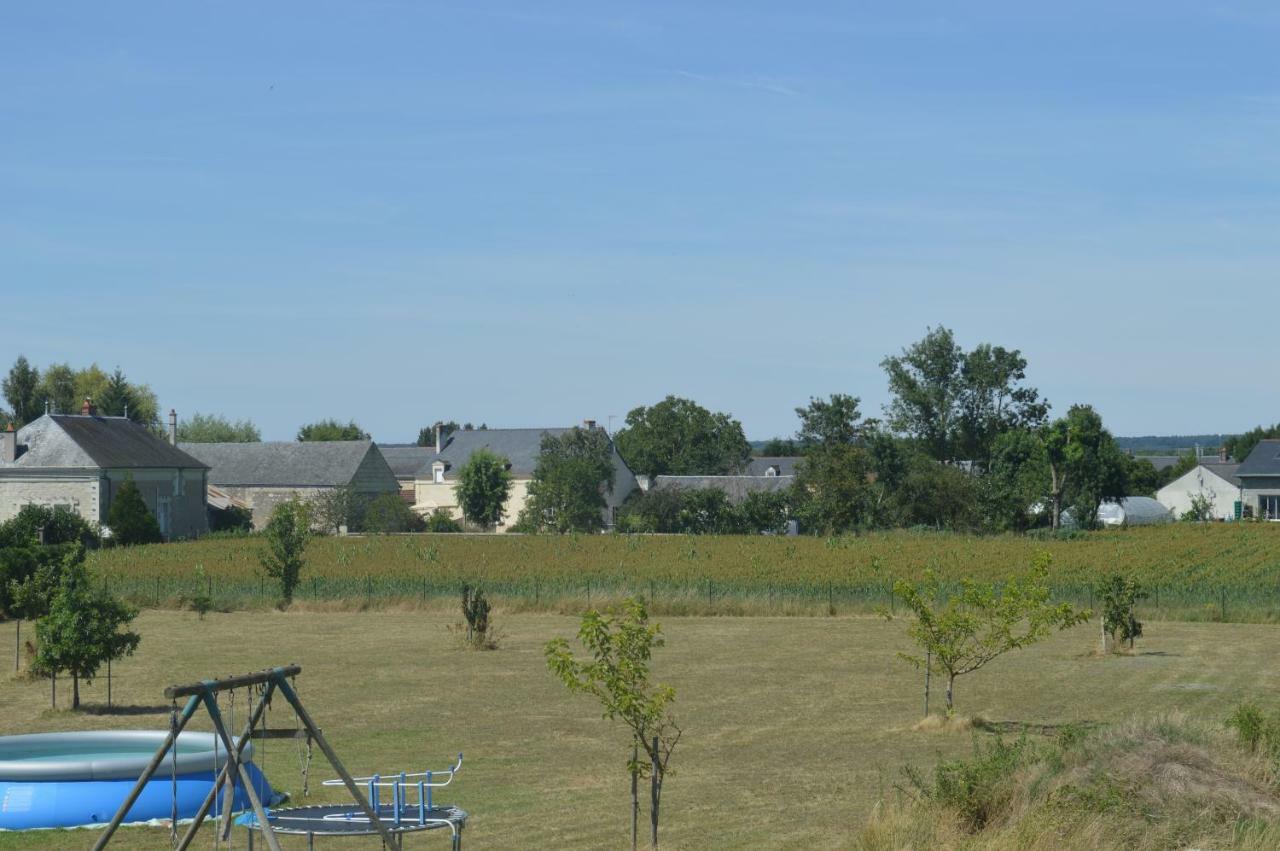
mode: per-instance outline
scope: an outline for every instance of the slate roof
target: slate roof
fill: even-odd
[[[412,478],[436,456],[434,446],[419,446],[415,444],[380,444],[379,449],[390,467],[397,478]]]
[[[743,474],[751,476],[765,476],[769,467],[774,466],[779,467],[779,475],[790,476],[795,475],[797,462],[802,458],[794,456],[765,456],[751,458]]]
[[[82,415],[46,414],[17,431],[18,458],[11,464],[0,464],[4,467],[28,469],[33,468],[86,468],[109,469],[171,468],[201,468],[205,466],[201,461],[157,436],[145,427],[125,418]]]
[[[1134,460],[1144,460],[1150,462],[1158,472],[1174,466],[1180,462],[1184,456],[1178,455],[1136,455]]]
[[[524,428],[520,429],[488,429],[467,431],[459,430],[450,433],[439,455],[432,453],[419,469],[419,477],[431,479],[433,463],[439,459],[448,465],[445,476],[447,480],[452,480],[474,452],[482,448],[506,458],[511,464],[509,470],[515,478],[531,478],[540,455],[542,436],[559,436],[571,430],[567,428]]]
[[[242,443],[181,443],[180,447],[209,466],[209,483],[222,486],[335,487],[350,484],[362,462],[374,446],[372,440],[356,441],[274,442]]]
[[[1237,473],[1238,469],[1241,465],[1237,463],[1222,463],[1216,460],[1210,461],[1206,461],[1202,460],[1199,466],[1208,470],[1237,487],[1241,486],[1241,481]]]
[[[784,475],[771,477],[760,475],[702,476],[678,476],[658,475],[654,480],[651,490],[677,490],[718,489],[724,491],[732,502],[739,502],[746,498],[747,494],[754,492],[774,492],[784,490],[794,482],[794,476]]]
[[[1260,476],[1273,477],[1280,477],[1280,440],[1270,439],[1260,441],[1236,470],[1236,475],[1240,477]]]

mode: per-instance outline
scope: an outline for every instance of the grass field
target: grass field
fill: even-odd
[[[587,603],[634,593],[648,598],[654,611],[673,614],[828,613],[866,612],[889,605],[889,589],[896,578],[918,579],[927,567],[953,582],[965,577],[996,581],[1026,567],[1038,549],[1052,553],[1051,581],[1058,596],[1090,607],[1090,588],[1105,572],[1121,571],[1138,579],[1153,593],[1143,606],[1147,617],[1195,620],[1280,621],[1280,524],[1178,524],[1080,535],[1068,540],[1012,536],[980,537],[906,531],[826,538],[675,536],[493,536],[429,535],[380,537],[318,538],[310,545],[299,599],[382,604],[454,596],[461,581],[482,582],[493,598],[531,610],[572,611]],[[114,590],[144,605],[172,605],[203,583],[222,607],[269,605],[275,591],[259,577],[257,538],[217,539],[96,552],[90,564]]]
[[[454,618],[442,612],[389,610],[361,612],[267,611],[212,614],[202,621],[188,611],[148,610],[136,622],[144,638],[137,656],[117,664],[114,695],[130,714],[101,715],[48,710],[48,682],[5,679],[0,687],[0,734],[95,728],[163,728],[168,722],[162,688],[171,683],[296,661],[303,666],[299,692],[350,768],[360,773],[444,765],[460,749],[468,759],[450,799],[474,813],[466,838],[469,848],[622,848],[627,842],[628,808],[624,732],[600,718],[589,698],[569,695],[546,671],[541,648],[550,637],[574,633],[577,619],[545,613],[497,614],[506,641],[497,653],[460,650],[445,627]],[[967,734],[912,731],[920,711],[920,677],[894,657],[903,645],[904,622],[867,617],[662,617],[669,644],[655,658],[655,673],[678,688],[677,710],[685,732],[664,797],[664,846],[682,848],[846,848],[877,800],[902,778],[901,768],[971,751]],[[1246,696],[1272,706],[1280,696],[1280,672],[1273,663],[1280,627],[1268,625],[1152,622],[1135,656],[1093,658],[1096,624],[1056,635],[1043,644],[1005,657],[957,684],[957,709],[997,721],[1044,725],[1113,721],[1176,708],[1197,717],[1220,719]],[[298,756],[291,742],[270,742],[262,763],[276,787],[296,793],[300,788]],[[41,832],[0,836],[1,849],[88,847],[90,833]],[[168,849],[168,831],[143,828],[121,835],[120,848]],[[0,659],[12,659],[12,624],[0,625]],[[106,685],[101,680],[83,691],[89,704],[103,700]],[[271,726],[293,726],[282,704],[270,714]],[[444,838],[431,835],[410,847],[446,847]],[[312,781],[329,775],[317,760]],[[212,847],[211,833],[197,847]]]

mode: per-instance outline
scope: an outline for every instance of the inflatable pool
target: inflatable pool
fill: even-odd
[[[85,826],[108,823],[168,734],[164,731],[105,731],[36,734],[0,737],[0,830],[17,830]],[[178,736],[176,772],[170,754],[129,811],[125,822],[141,822],[171,818],[175,772],[178,818],[193,818],[225,761],[225,749],[212,733],[184,732]],[[264,776],[252,762],[252,742],[245,747],[243,758],[257,794],[269,806],[277,799]],[[250,806],[241,784],[236,785],[235,806],[238,811]]]

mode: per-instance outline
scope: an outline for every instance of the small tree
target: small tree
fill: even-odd
[[[647,775],[651,781],[650,816],[652,846],[657,847],[660,797],[671,755],[681,735],[669,708],[676,695],[673,687],[649,683],[649,665],[653,649],[664,645],[659,624],[649,625],[647,611],[642,600],[630,597],[620,609],[605,614],[592,610],[584,614],[577,637],[591,657],[585,661],[575,658],[566,639],[558,638],[548,643],[545,651],[550,670],[573,692],[589,693],[600,701],[605,719],[623,721],[632,733],[633,754],[627,766],[632,779],[633,808],[632,833],[633,848],[636,842],[637,781]],[[646,758],[642,761],[635,756],[641,750]]]
[[[81,679],[91,683],[101,664],[132,654],[140,642],[140,635],[125,629],[137,615],[137,610],[110,595],[102,588],[94,589],[84,561],[83,549],[79,549],[64,563],[58,589],[52,599],[48,613],[37,622],[36,631],[39,644],[35,665],[37,671],[55,676],[64,671],[73,678],[73,710],[80,707],[79,686]]]
[[[425,526],[425,531],[435,533],[459,533],[463,531],[462,527],[445,508],[436,508],[428,517],[424,518]]]
[[[1011,579],[1001,587],[963,579],[958,593],[947,596],[939,579],[933,571],[926,571],[925,581],[918,586],[901,580],[894,584],[894,593],[916,617],[907,632],[926,652],[926,657],[899,653],[901,658],[918,668],[930,665],[946,676],[946,709],[948,716],[954,712],[954,681],[960,676],[974,672],[1004,653],[1029,646],[1043,639],[1055,628],[1063,629],[1088,619],[1089,613],[1075,609],[1067,603],[1050,603],[1047,579],[1050,556],[1046,552],[1034,556],[1032,567],[1025,575]]]
[[[131,476],[126,476],[108,511],[108,525],[112,533],[113,540],[119,545],[127,546],[162,542],[162,536],[156,519],[146,505],[141,494]]]
[[[178,424],[177,433],[179,441],[195,443],[242,443],[257,442],[261,440],[260,430],[248,419],[232,421],[222,415],[195,413],[188,419]]]
[[[511,478],[508,460],[485,449],[474,451],[458,473],[458,483],[455,494],[465,520],[473,524],[484,527],[494,527],[501,521],[504,507],[510,494]]]
[[[1190,496],[1188,510],[1182,513],[1180,520],[1205,523],[1215,519],[1215,493],[1198,492]]]
[[[370,501],[364,511],[363,526],[365,532],[372,534],[389,534],[425,531],[426,525],[424,519],[409,506],[398,493],[383,493]]]
[[[369,435],[353,420],[344,424],[335,419],[328,419],[304,425],[300,428],[296,438],[299,442],[320,441],[356,441],[369,439]]]
[[[263,532],[268,547],[260,555],[260,561],[266,575],[280,582],[283,604],[287,605],[292,602],[294,591],[305,563],[304,554],[311,535],[311,506],[295,495],[287,501],[279,504],[274,511]]]
[[[319,528],[325,533],[340,534],[344,529],[353,531],[359,524],[360,500],[352,488],[344,485],[323,491],[316,495],[311,504],[314,518]]]
[[[1137,602],[1147,596],[1137,581],[1114,573],[1100,582],[1095,590],[1102,606],[1103,653],[1108,651],[1108,637],[1113,648],[1127,641],[1131,649],[1136,638],[1142,636],[1142,625],[1136,618],[1135,611]]]

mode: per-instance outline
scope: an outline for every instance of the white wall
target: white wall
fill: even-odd
[[[1191,500],[1194,495],[1203,494],[1211,499],[1213,507],[1213,518],[1223,520],[1233,520],[1235,516],[1234,511],[1234,502],[1241,498],[1239,488],[1203,466],[1198,466],[1159,490],[1156,495],[1157,500],[1172,511],[1176,519],[1181,519],[1183,514],[1191,508]]]

